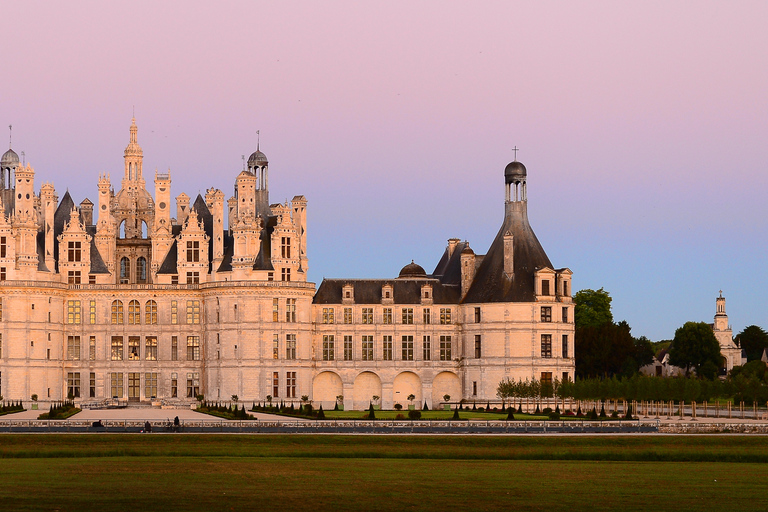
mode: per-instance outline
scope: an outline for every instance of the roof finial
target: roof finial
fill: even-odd
[[[245,171],[246,167],[245,159],[245,155],[241,155],[241,156],[243,163],[243,169],[241,170]]]
[[[25,152],[23,151],[21,152],[22,160],[22,166],[23,168],[26,164],[25,161]]]
[[[9,149],[11,149],[12,145],[12,125],[9,125]]]
[[[514,161],[518,161],[516,159],[516,155],[519,150],[516,146],[513,148],[514,156]]]
[[[721,299],[722,297],[722,290],[719,290],[720,296]]]
[[[257,133],[257,151],[261,150],[260,149],[260,130],[257,130],[256,135]]]

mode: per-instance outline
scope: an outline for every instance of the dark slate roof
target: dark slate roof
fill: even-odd
[[[209,251],[208,259],[209,263],[209,274],[212,270],[213,254],[213,218],[202,196],[199,193],[192,207],[194,208],[199,218],[203,223],[205,233],[208,237],[209,243],[208,245]]]
[[[527,202],[512,202],[506,204],[506,215],[502,226],[477,271],[473,282],[463,302],[468,303],[501,302],[531,302],[535,301],[534,288],[534,271],[543,268],[554,268],[529,224],[527,213]],[[513,258],[514,272],[512,276],[506,276],[504,272],[504,256],[503,237],[506,232],[513,234]]]
[[[177,242],[175,239],[167,254],[158,271],[158,274],[177,274],[177,265],[178,251]]]
[[[44,248],[45,242],[45,236],[42,231],[38,231],[36,238],[36,245],[38,260],[38,271],[49,271],[45,262],[45,252]]]
[[[231,263],[233,254],[234,240],[233,236],[230,235],[228,230],[225,230],[223,240],[224,244],[224,248],[222,262],[216,272],[221,272],[232,271],[232,267]]]
[[[358,279],[354,280],[342,279],[324,279],[318,289],[312,303],[321,304],[342,304],[342,288],[348,284],[353,285],[355,304],[380,304],[382,297],[382,287],[387,284],[393,287],[393,300],[395,304],[421,304],[421,289],[424,284],[432,285],[433,303],[438,304],[458,304],[460,299],[460,291],[458,287],[442,285],[439,280],[427,278],[425,279],[388,279],[376,280]]]
[[[450,257],[447,247],[439,262],[433,272],[433,276],[439,279],[443,284],[460,285],[461,279],[461,270],[460,259],[462,251],[470,246],[465,242],[459,242],[455,247]]]
[[[90,251],[90,260],[91,266],[89,272],[91,274],[110,274],[110,273],[95,243],[96,225],[86,226],[86,232],[91,236]]]
[[[58,237],[63,231],[65,225],[70,219],[72,209],[75,205],[68,190],[67,190],[61,200],[54,215],[54,221],[53,254],[56,261],[56,266],[55,271],[58,272],[58,248],[59,244]],[[43,235],[43,248],[45,243]]]
[[[265,219],[261,219],[266,221],[263,223],[264,227],[261,233],[261,246],[260,251],[256,258],[253,266],[253,270],[262,270],[273,271],[274,269],[271,259],[271,236],[277,223],[277,216],[270,216]]]

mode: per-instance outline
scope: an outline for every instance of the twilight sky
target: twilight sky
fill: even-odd
[[[60,198],[68,188],[75,201],[96,197],[98,173],[109,172],[117,189],[123,172],[123,152],[134,105],[148,188],[153,193],[154,168],[172,171],[174,197],[183,191],[193,197],[214,185],[230,196],[242,159],[256,149],[256,129],[270,162],[270,188],[273,203],[304,193],[308,199],[310,279],[318,283],[325,277],[394,277],[412,258],[431,273],[451,236],[468,240],[477,253],[485,253],[503,220],[503,171],[516,145],[529,173],[529,215],[533,227],[554,265],[574,271],[574,289],[605,287],[613,297],[614,317],[628,320],[635,334],[664,340],[686,321],[712,321],[718,290],[723,290],[735,332],[752,323],[766,327],[768,272],[764,263],[768,220],[766,158],[762,151],[768,136],[768,18],[767,2],[512,2],[454,2],[441,0],[373,2],[4,2],[0,48],[4,76],[0,83],[0,126],[13,124],[13,148],[35,167],[37,191],[44,181],[53,182]]]

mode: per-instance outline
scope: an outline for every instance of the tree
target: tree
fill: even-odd
[[[768,333],[760,327],[755,325],[750,325],[737,335],[735,340],[739,347],[746,352],[748,361],[760,360],[764,349],[768,347]]]
[[[576,366],[576,373],[579,378],[592,377],[610,377],[614,375],[631,374],[636,372],[638,367],[635,358],[636,348],[634,339],[631,335],[629,326],[625,321],[618,324],[607,323],[597,326],[577,327],[575,340]]]
[[[712,328],[704,322],[686,322],[683,326],[677,329],[669,350],[670,364],[686,369],[686,375],[690,374],[691,369],[695,370],[698,376],[702,376],[700,370],[704,367],[706,373],[711,374],[712,367],[719,368],[722,361],[719,343],[715,337]]]
[[[598,290],[587,289],[581,290],[574,295],[575,311],[574,321],[577,328],[582,327],[598,327],[605,324],[614,322],[611,310],[611,303],[612,299],[607,291],[602,288]]]

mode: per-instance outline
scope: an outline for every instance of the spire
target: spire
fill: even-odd
[[[260,130],[257,130],[256,135],[257,133],[257,151],[260,151]]]
[[[9,125],[9,149],[13,148],[12,147],[12,125]]]
[[[130,143],[133,144],[137,144],[137,129],[135,117],[132,117],[132,120],[130,130]]]

